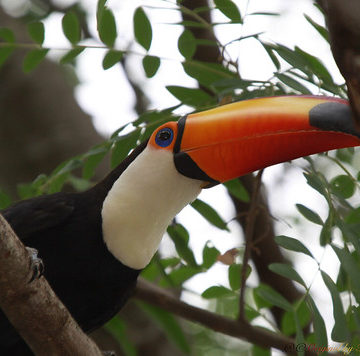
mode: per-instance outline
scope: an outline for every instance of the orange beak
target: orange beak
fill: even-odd
[[[347,101],[341,99],[316,96],[285,96],[254,99],[233,103],[202,112],[191,114],[179,120],[176,141],[174,147],[174,159],[177,170],[185,176],[206,181],[212,185],[229,180],[268,166],[300,157],[329,150],[360,145],[360,133],[355,130],[352,121],[350,108]]]

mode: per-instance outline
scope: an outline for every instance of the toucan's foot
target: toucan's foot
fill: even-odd
[[[106,356],[116,356],[116,353],[113,351],[103,351],[103,355]]]
[[[33,274],[29,282],[30,283],[36,279],[40,278],[43,275],[44,271],[44,265],[42,260],[38,256],[38,252],[35,248],[27,247],[26,248],[30,255],[30,266],[33,272]]]

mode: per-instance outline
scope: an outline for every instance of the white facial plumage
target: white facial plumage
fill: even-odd
[[[184,176],[177,171],[174,164],[172,151],[162,149],[156,149],[148,145],[128,167],[114,183],[103,204],[102,213],[102,225],[104,241],[112,254],[121,262],[129,267],[136,269],[142,269],[148,264],[158,248],[167,227],[176,214],[197,197],[201,190],[202,181],[192,179]]]

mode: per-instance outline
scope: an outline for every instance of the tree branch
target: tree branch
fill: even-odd
[[[154,285],[141,278],[139,278],[135,295],[136,298],[164,309],[174,314],[186,319],[200,324],[215,331],[250,342],[265,348],[275,348],[284,352],[289,355],[296,355],[295,340],[282,336],[266,330],[262,328],[254,326],[243,320],[238,321],[230,319],[214,313],[188,304],[170,295],[165,290]],[[306,355],[317,355],[313,352],[304,350]]]
[[[33,273],[29,259],[29,254],[4,217],[0,213],[0,306],[7,317],[32,350],[37,356],[60,355],[72,355],[101,356],[101,352],[93,341],[83,333],[66,308],[57,297],[44,277],[29,283]]]
[[[293,303],[302,297],[302,293],[297,290],[292,281],[277,274],[269,270],[268,266],[272,263],[285,263],[287,262],[275,240],[275,234],[273,222],[265,196],[261,190],[258,198],[257,213],[255,217],[254,229],[251,253],[251,258],[255,266],[261,282],[267,284],[276,290],[290,302]],[[241,201],[230,195],[235,207],[237,214],[237,219],[246,233],[248,221],[247,217],[250,209],[250,203]],[[255,177],[250,174],[239,178],[251,197],[254,195],[255,183]],[[278,325],[280,325],[283,313],[283,310],[274,306],[271,310]]]
[[[326,14],[327,24],[329,30],[331,47],[335,60],[340,70],[346,81],[348,89],[348,93],[355,121],[358,127],[360,127],[360,2],[357,0],[349,0],[345,1],[339,0],[323,0],[320,3]]]
[[[245,320],[245,293],[246,287],[247,269],[253,246],[256,217],[259,207],[258,203],[261,184],[261,180],[263,171],[263,169],[258,172],[258,173],[255,179],[254,184],[255,184],[254,191],[251,197],[250,205],[248,213],[246,219],[247,222],[245,230],[245,249],[243,259],[243,264],[241,272],[241,285],[239,303],[239,320]]]

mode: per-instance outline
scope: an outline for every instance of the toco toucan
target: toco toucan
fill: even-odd
[[[79,193],[58,193],[22,201],[1,212],[24,244],[38,250],[45,267],[45,276],[54,290],[84,331],[89,332],[101,326],[116,314],[134,290],[138,275],[153,257],[168,225],[177,213],[196,198],[201,190],[265,167],[307,155],[334,149],[360,145],[360,133],[355,130],[347,101],[335,98],[310,96],[284,96],[248,100],[229,104],[183,117],[177,122],[169,122],[157,128],[148,141],[138,146],[125,160],[100,182],[87,191]],[[0,310],[0,355],[32,355],[30,351]]]

